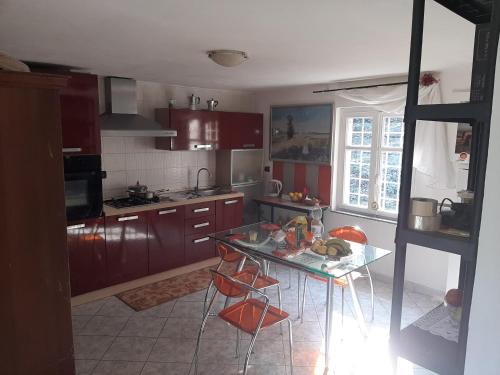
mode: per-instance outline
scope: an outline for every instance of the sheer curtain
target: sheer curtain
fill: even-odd
[[[453,151],[447,135],[447,124],[439,122],[418,121],[416,130],[413,166],[417,171],[428,176],[428,185],[437,188],[455,188],[456,182],[454,165],[451,158]],[[406,102],[407,85],[399,85],[340,91],[334,93],[339,97],[392,114],[403,114]],[[439,83],[434,83],[426,86],[420,84],[419,95],[419,104],[441,104],[441,95]]]

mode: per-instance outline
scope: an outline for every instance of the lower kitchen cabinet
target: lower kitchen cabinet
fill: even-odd
[[[185,247],[186,263],[188,264],[197,262],[214,257],[215,257],[215,241],[206,234],[197,234],[195,235],[190,235],[185,237]]]
[[[71,295],[74,296],[102,288],[106,286],[106,252],[105,233],[104,218],[97,218],[68,223],[67,230],[67,247],[69,256]]]
[[[243,198],[239,197],[240,198],[233,198],[218,200],[216,202],[216,231],[221,231],[226,230],[237,227],[243,225]]]
[[[149,274],[161,272],[174,268],[183,266],[185,263],[184,238],[184,205],[179,207],[169,208],[151,211],[148,212],[148,236],[149,258]]]
[[[128,281],[148,275],[148,231],[147,212],[140,212],[127,215],[107,216],[105,220],[106,224],[106,238],[107,268],[108,284],[111,285]]]

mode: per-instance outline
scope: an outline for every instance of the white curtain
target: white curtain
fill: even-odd
[[[447,124],[439,122],[418,121],[416,130],[413,167],[420,172],[428,176],[430,186],[442,189],[447,188],[454,189],[456,184],[455,169],[451,157],[453,153],[447,134]],[[337,96],[389,113],[398,114],[403,114],[406,102],[407,85],[378,87],[363,89],[357,89],[335,92]],[[441,96],[439,83],[435,83],[428,86],[420,86],[419,93],[419,104],[441,104]]]

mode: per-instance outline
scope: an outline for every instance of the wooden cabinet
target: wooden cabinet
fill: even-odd
[[[259,113],[224,112],[223,112],[220,112],[219,141],[219,149],[259,149],[263,147],[263,115]]]
[[[0,71],[0,171],[2,192],[0,198],[2,217],[0,228],[0,279],[1,291],[0,328],[2,343],[0,347],[0,373],[12,375],[38,374],[71,375],[75,372],[71,323],[71,312],[66,232],[63,169],[61,133],[59,90],[66,84],[66,79],[60,76],[4,71]]]
[[[106,286],[106,252],[105,233],[104,218],[99,218],[67,223],[67,246],[69,258],[70,275],[71,295],[74,296],[102,288]]]
[[[184,206],[148,211],[148,233],[149,263],[149,274],[152,274],[183,266],[185,263],[184,238]]]
[[[156,139],[156,148],[168,150],[214,150],[218,149],[219,125],[219,112],[198,110],[160,108],[162,109],[156,109],[155,114],[156,119],[163,127],[177,130],[177,137],[159,138]]]
[[[185,237],[185,243],[186,263],[189,264],[215,257],[215,241],[206,234],[199,234],[197,235],[191,235]]]
[[[186,230],[185,245],[186,263],[189,264],[208,259],[215,256],[215,241],[207,236],[215,231],[216,223],[216,201],[192,204],[185,206],[185,232]]]
[[[240,198],[232,198],[220,200],[216,201],[216,231],[221,231],[226,230],[243,225],[243,198],[239,197]]]
[[[185,215],[186,219],[193,218],[205,217],[206,216],[215,215],[215,208],[216,204],[214,200],[209,202],[199,203],[187,205],[185,207]]]
[[[109,285],[111,285],[128,281],[148,275],[148,243],[147,212],[140,212],[126,215],[109,216],[105,218],[106,229],[107,276]]]

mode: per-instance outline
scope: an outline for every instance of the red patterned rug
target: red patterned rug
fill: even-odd
[[[211,278],[209,270],[215,266],[194,271],[140,287],[127,291],[118,294],[117,297],[136,311],[141,311],[158,305],[181,297],[207,288]],[[234,272],[232,264],[229,269],[224,267],[223,273],[230,273]]]

